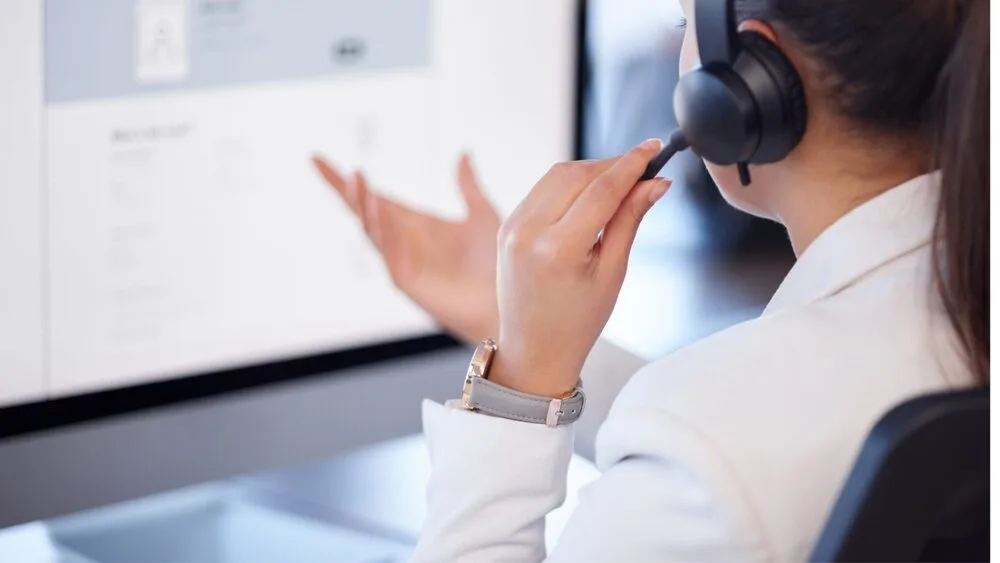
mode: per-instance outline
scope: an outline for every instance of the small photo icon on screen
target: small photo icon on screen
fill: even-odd
[[[138,83],[165,83],[182,81],[188,76],[190,67],[189,54],[189,26],[187,0],[137,0],[135,11],[135,78]]]

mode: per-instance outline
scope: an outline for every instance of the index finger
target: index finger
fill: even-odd
[[[355,214],[361,217],[361,207],[357,192],[357,187],[353,180],[346,178],[333,166],[320,156],[314,156],[312,159],[313,163],[317,170],[327,183],[334,188]]]
[[[628,195],[639,181],[651,159],[659,152],[663,145],[662,141],[651,139],[630,150],[585,187],[560,221],[560,226],[574,231],[580,231],[581,235],[597,234],[612,218]]]

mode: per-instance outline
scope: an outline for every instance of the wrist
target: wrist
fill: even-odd
[[[525,372],[515,366],[524,365],[510,360],[518,360],[517,354],[505,359],[498,358],[498,345],[491,339],[486,339],[477,346],[467,369],[464,381],[461,405],[463,409],[521,422],[543,424],[551,428],[568,425],[578,420],[582,414],[586,400],[585,395],[579,385],[558,385],[555,380],[534,381],[531,377],[520,376]]]
[[[538,365],[531,366],[526,362],[522,362],[505,353],[501,344],[498,349],[492,363],[488,379],[498,385],[523,393],[545,397],[558,398],[564,398],[573,394],[579,380],[579,372],[570,377],[563,376],[553,377],[553,373],[543,373],[546,369]]]

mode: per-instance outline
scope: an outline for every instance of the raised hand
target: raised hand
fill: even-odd
[[[499,216],[481,189],[469,157],[463,156],[457,166],[457,182],[467,207],[467,217],[461,221],[450,221],[415,210],[375,193],[362,173],[344,174],[318,155],[313,159],[318,171],[343,199],[360,221],[370,239],[381,255],[393,282],[449,332],[469,343],[496,336],[498,331],[498,313],[496,293],[497,235],[500,224]]]

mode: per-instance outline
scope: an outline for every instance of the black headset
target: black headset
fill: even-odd
[[[674,109],[683,138],[700,157],[719,165],[738,165],[742,185],[750,184],[749,165],[773,163],[784,159],[799,143],[805,131],[807,111],[802,81],[794,67],[778,47],[762,35],[754,32],[738,32],[734,8],[735,0],[695,0],[695,28],[702,66],[682,75],[674,94]]]

